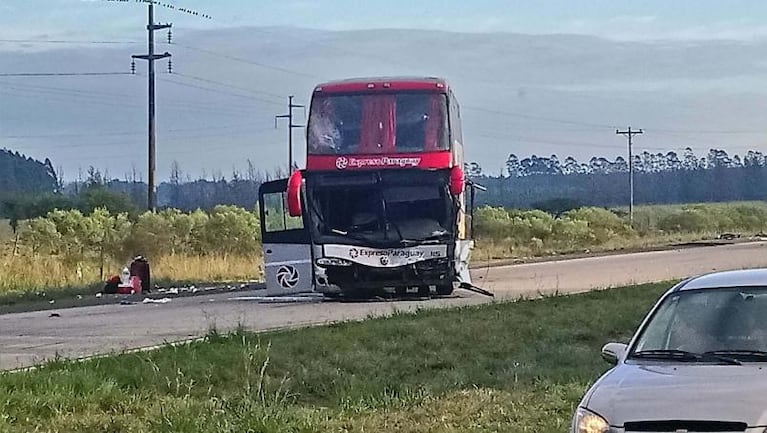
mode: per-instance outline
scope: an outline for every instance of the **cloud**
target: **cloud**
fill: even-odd
[[[592,35],[620,41],[662,41],[666,40],[685,41],[726,40],[733,41],[752,41],[767,38],[767,25],[754,22],[745,19],[739,20],[726,20],[709,24],[691,25],[682,25],[678,22],[653,15],[618,15],[606,20],[600,20],[579,18],[567,21],[560,28],[559,33]]]

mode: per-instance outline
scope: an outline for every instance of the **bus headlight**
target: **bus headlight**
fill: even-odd
[[[344,259],[336,258],[324,257],[316,260],[316,264],[320,266],[351,266],[352,262]]]
[[[609,424],[604,418],[594,413],[582,408],[578,408],[573,421],[573,433],[609,433]]]

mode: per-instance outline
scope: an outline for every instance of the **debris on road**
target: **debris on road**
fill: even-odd
[[[171,298],[152,299],[154,298],[146,298],[143,300],[143,304],[165,304],[171,302]]]
[[[247,296],[228,298],[229,301],[252,301],[260,303],[317,303],[325,301],[326,299],[323,295],[309,294],[302,296]]]
[[[741,238],[741,234],[739,233],[722,233],[717,237],[718,239],[727,240],[732,240]]]
[[[62,316],[58,313],[52,313],[48,316],[52,318],[55,317],[60,317]]]
[[[462,283],[458,286],[462,289],[483,295],[490,297],[495,297],[494,293],[468,283]]]

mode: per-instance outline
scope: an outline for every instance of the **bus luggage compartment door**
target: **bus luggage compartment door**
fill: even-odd
[[[314,283],[311,241],[310,235],[302,217],[291,217],[288,212],[287,201],[287,178],[262,184],[259,189],[259,209],[261,221],[261,230],[263,247],[267,296],[276,296],[310,292],[314,291]]]

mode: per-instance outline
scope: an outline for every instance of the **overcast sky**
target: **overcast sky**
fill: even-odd
[[[679,152],[688,145],[703,155],[713,146],[739,153],[752,149],[767,151],[767,23],[767,1],[664,0],[626,1],[539,0],[523,2],[497,0],[425,1],[386,0],[377,5],[369,1],[163,0],[213,17],[205,19],[158,6],[158,22],[173,22],[175,45],[159,44],[158,51],[172,50],[175,75],[158,75],[158,173],[165,179],[174,159],[193,176],[242,169],[249,158],[265,170],[285,164],[285,129],[274,129],[274,115],[284,113],[287,94],[296,94],[299,102],[307,103],[314,84],[328,79],[372,75],[442,75],[453,83],[463,107],[467,159],[479,161],[491,174],[499,172],[508,153],[588,157],[625,155],[625,141],[613,131],[631,125],[647,129],[636,143],[638,150]],[[69,180],[92,163],[120,177],[135,166],[140,175],[146,163],[146,77],[122,75],[101,77],[0,77],[0,145],[62,165]],[[130,55],[146,51],[146,6],[135,1],[111,2],[104,0],[0,0],[0,73],[129,70]],[[296,159],[302,163],[301,134],[297,131]],[[437,30],[450,33],[377,29]],[[138,73],[146,71],[145,62],[138,62]]]
[[[707,39],[714,38],[745,39],[767,35],[767,2],[756,0],[645,0],[641,1],[613,0],[473,0],[469,1],[411,0],[362,1],[356,0],[281,0],[277,1],[251,0],[162,0],[176,6],[197,10],[214,18],[209,20],[188,16],[165,9],[158,12],[159,19],[171,21],[186,27],[213,28],[236,26],[291,26],[335,30],[378,28],[413,28],[469,32],[570,33],[595,35],[618,39]],[[0,34],[7,38],[37,38],[60,37],[111,38],[132,37],[143,21],[142,8],[132,0],[125,2],[111,2],[104,0],[3,0],[0,4]]]

